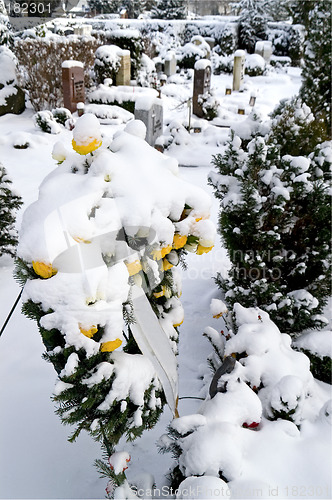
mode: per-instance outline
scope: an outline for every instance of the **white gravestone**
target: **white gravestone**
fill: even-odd
[[[264,58],[265,62],[269,63],[273,51],[272,42],[268,41],[257,41],[255,45],[255,53],[259,55]]]
[[[147,129],[145,141],[151,146],[154,146],[157,138],[162,135],[163,131],[163,104],[161,99],[153,97],[141,97],[135,101],[135,119],[140,120],[145,124]]]
[[[165,59],[164,68],[164,72],[167,76],[171,76],[176,73],[176,60],[175,53],[172,51],[171,51],[166,54]]]
[[[233,80],[233,90],[238,91],[240,90],[242,86],[244,81],[245,61],[245,52],[242,50],[237,50],[234,54]]]

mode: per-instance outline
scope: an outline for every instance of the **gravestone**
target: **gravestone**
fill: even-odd
[[[272,42],[268,41],[257,41],[255,45],[255,54],[257,54],[264,58],[265,62],[269,63],[273,51]]]
[[[245,52],[242,50],[237,50],[234,54],[233,80],[233,90],[238,91],[240,90],[242,86],[244,81],[245,59]]]
[[[256,99],[256,94],[255,92],[251,92],[250,96],[249,105],[253,107],[254,105],[255,107]]]
[[[164,72],[167,76],[171,76],[176,73],[176,60],[175,53],[172,51],[171,51],[166,54],[165,59],[164,68]]]
[[[162,135],[163,131],[163,105],[161,99],[153,97],[142,97],[137,99],[135,103],[135,119],[140,120],[145,124],[147,130],[145,140],[150,146],[154,146],[157,138]]]
[[[130,84],[131,72],[131,64],[130,51],[128,50],[122,50],[122,52],[120,58],[120,67],[116,75],[116,85],[119,86],[129,86]]]
[[[75,112],[77,109],[77,103],[81,102],[85,102],[84,68],[82,63],[78,61],[71,60],[67,60],[62,63],[62,80],[63,92],[64,106],[72,112]]]
[[[194,70],[194,78],[193,101],[193,112],[196,116],[200,117],[204,117],[204,115],[202,107],[202,103],[199,102],[199,98],[210,91],[211,79],[211,62],[207,59],[201,59],[195,63]]]
[[[74,29],[74,34],[80,36],[90,36],[91,34],[92,29],[92,25],[85,24],[83,25],[75,26]]]

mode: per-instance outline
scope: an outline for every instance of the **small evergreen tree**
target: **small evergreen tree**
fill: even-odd
[[[159,19],[185,19],[187,11],[186,2],[183,0],[159,0],[156,5],[156,6],[152,8],[152,17]]]
[[[300,92],[301,97],[310,107],[316,119],[322,121],[325,125],[327,132],[331,138],[331,104],[332,94],[331,89],[332,85],[331,78],[331,3],[324,0],[319,2],[308,2],[308,5],[312,7],[308,14],[308,20],[304,56],[304,65],[302,74],[303,82]],[[307,4],[307,1],[302,3]]]
[[[20,197],[12,191],[11,186],[12,182],[8,177],[4,167],[0,162],[0,257],[4,254],[8,254],[15,257],[15,250],[18,240],[14,226],[15,220],[14,212],[22,206],[22,201]]]
[[[266,140],[256,135],[246,147],[242,147],[240,139],[233,134],[224,155],[215,155],[213,162],[220,174],[210,173],[209,182],[215,187],[215,194],[221,201],[219,228],[232,263],[229,277],[225,279],[218,274],[216,281],[225,292],[230,306],[237,302],[247,307],[258,306],[270,313],[271,318],[283,332],[294,333],[310,327],[320,328],[325,322],[320,315],[328,297],[330,288],[330,204],[328,178],[328,169],[331,165],[329,144],[318,145],[312,154],[303,156],[299,150],[295,156],[283,154],[288,144],[279,144],[273,128]],[[293,134],[296,135],[297,125],[293,121]],[[307,125],[307,134],[310,127],[310,121]]]
[[[266,38],[267,20],[267,16],[265,6],[265,0],[241,0],[238,5],[240,11],[239,24],[239,40],[240,48],[245,49],[250,53],[254,52],[256,41],[263,40]]]
[[[299,0],[292,0],[286,4],[289,14],[291,15],[293,24],[301,24],[308,28],[309,16],[310,11],[314,8],[317,3],[315,0],[305,0],[307,1]]]

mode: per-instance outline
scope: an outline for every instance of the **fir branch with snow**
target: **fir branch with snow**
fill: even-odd
[[[15,256],[16,252],[16,248],[18,241],[17,233],[15,228],[16,212],[22,205],[21,197],[12,190],[12,183],[7,174],[5,167],[0,162],[0,256],[7,254]]]

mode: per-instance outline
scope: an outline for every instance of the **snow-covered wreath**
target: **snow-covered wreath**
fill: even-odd
[[[46,349],[45,358],[53,364],[58,374],[54,397],[62,423],[75,425],[75,429],[70,439],[74,440],[84,428],[101,443],[110,462],[98,462],[100,469],[118,485],[123,481],[123,467],[114,466],[115,446],[123,434],[133,439],[155,424],[167,401],[176,416],[177,394],[177,370],[175,354],[177,350],[178,326],[183,322],[183,309],[180,301],[181,281],[177,265],[182,262],[187,251],[201,254],[212,249],[216,230],[209,219],[210,197],[203,191],[179,178],[177,162],[152,148],[144,140],[146,129],[142,122],[134,120],[114,136],[112,141],[103,140],[97,118],[89,113],[77,120],[73,133],[72,152],[61,143],[55,143],[52,156],[58,163],[57,168],[48,175],[40,186],[39,198],[25,211],[18,250],[17,274],[24,285],[23,312],[36,320]]]

